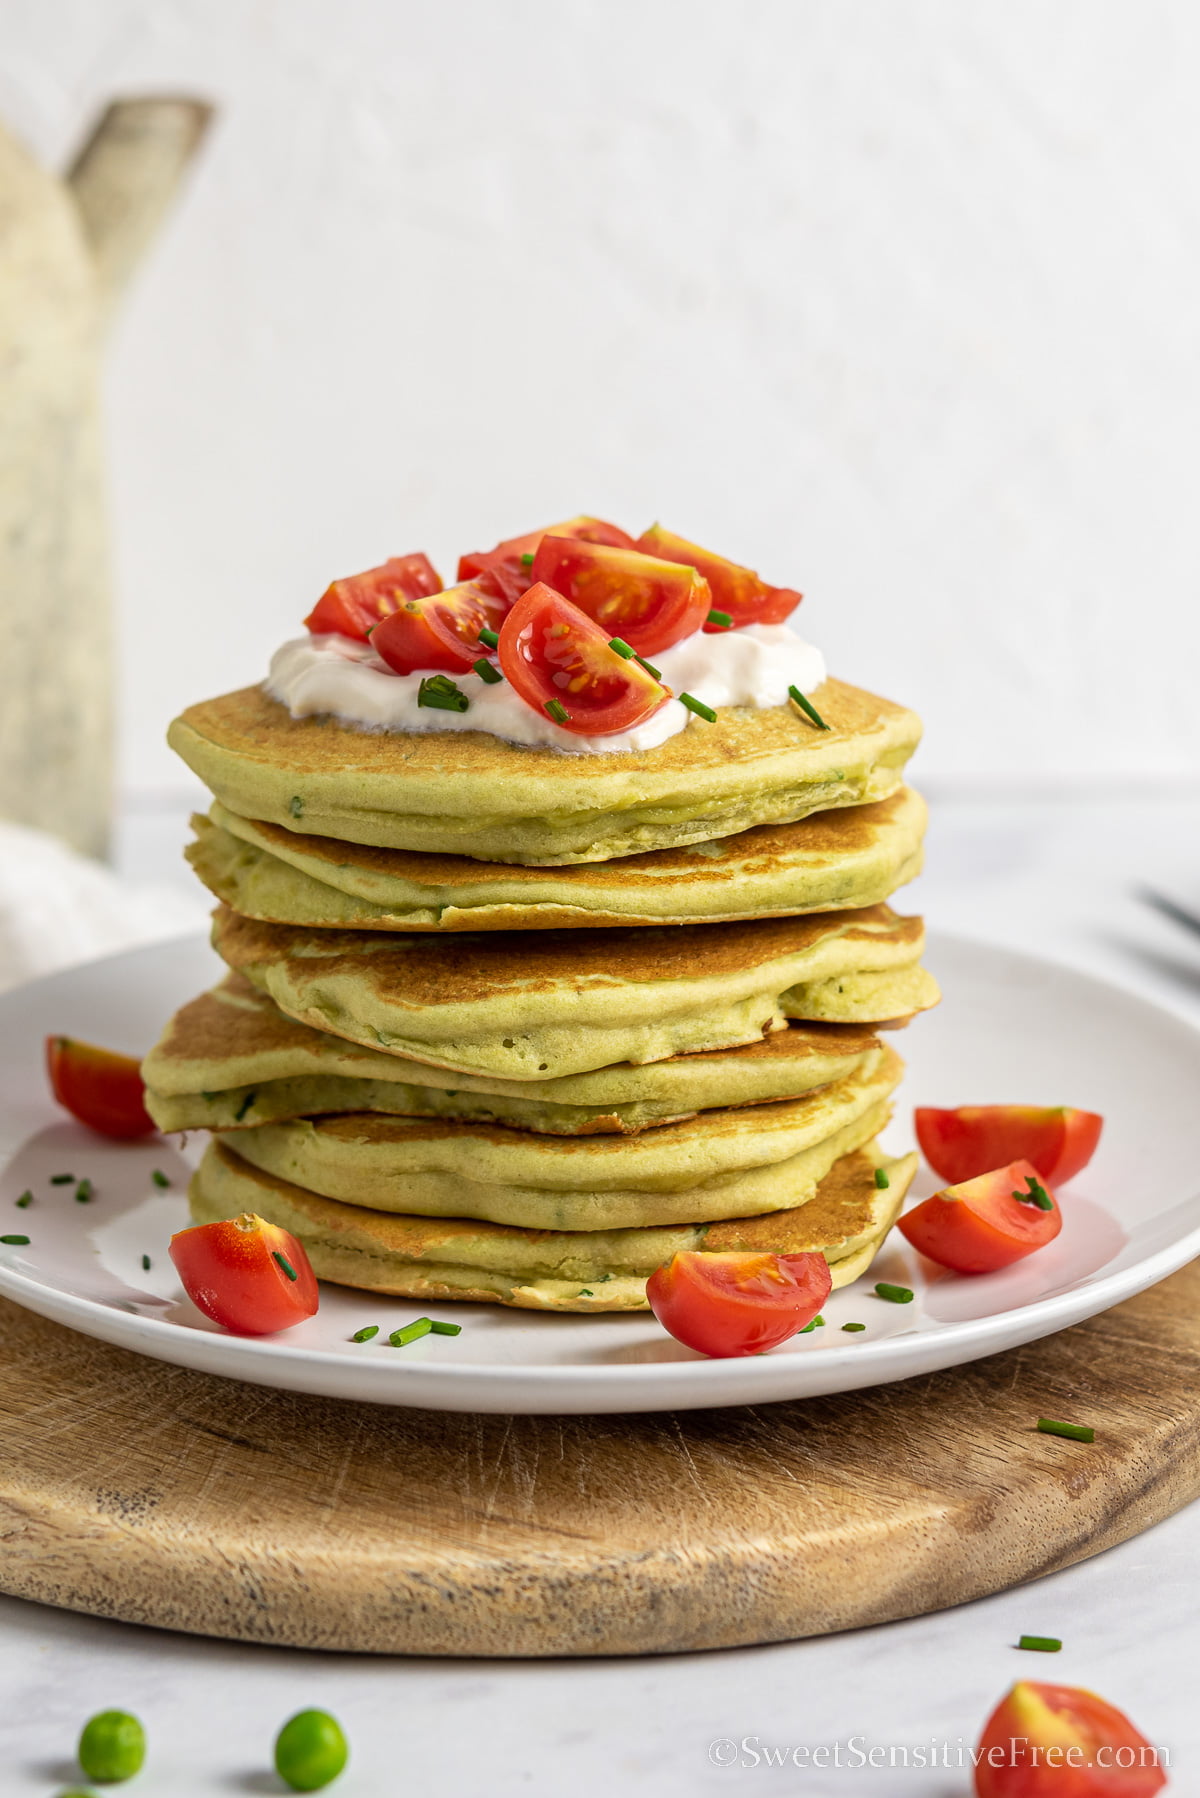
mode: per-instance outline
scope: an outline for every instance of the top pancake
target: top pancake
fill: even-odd
[[[795,707],[722,709],[713,725],[693,718],[686,730],[650,750],[578,755],[514,744],[474,730],[423,734],[361,731],[330,717],[296,719],[258,686],[189,707],[170,727],[169,742],[230,812],[306,834],[389,848],[445,853],[537,866],[592,862],[720,838],[766,823],[793,822],[816,812],[881,800],[896,790],[921,733],[919,719],[904,708],[831,678],[813,697],[830,729],[820,732]]]
[[[919,872],[927,808],[918,794],[905,787],[884,801],[819,814],[785,825],[763,825],[722,840],[563,869],[522,867],[452,856],[351,844],[237,816],[215,803],[208,818],[193,818],[196,840],[185,852],[197,873],[215,895],[242,915],[266,921],[334,928],[448,931],[550,929],[727,921],[864,907],[880,902]]]

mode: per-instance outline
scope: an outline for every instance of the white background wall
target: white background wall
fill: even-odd
[[[109,363],[111,471],[122,603],[123,781],[136,793],[181,786],[161,730],[186,700],[255,679],[330,576],[421,546],[450,573],[455,552],[584,509],[639,529],[653,518],[807,592],[801,623],[842,675],[918,705],[929,727],[920,767],[928,785],[1187,780],[1200,774],[1200,555],[1196,495],[1200,406],[1200,11],[1187,0],[410,0],[6,0],[0,37],[0,112],[50,164],[63,163],[93,111],[115,93],[182,89],[215,99],[222,118],[125,311]]]

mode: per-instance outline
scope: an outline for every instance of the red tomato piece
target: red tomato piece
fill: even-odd
[[[1150,1798],[1167,1784],[1159,1753],[1122,1712],[1088,1690],[1033,1682],[1018,1682],[987,1720],[976,1752],[975,1798]]]
[[[695,633],[702,626],[712,603],[708,583],[692,568],[629,550],[548,534],[541,539],[530,574],[564,595],[601,626],[608,638],[620,636],[639,654],[650,656]]]
[[[677,1340],[707,1356],[725,1358],[757,1354],[793,1336],[817,1315],[833,1287],[829,1267],[822,1253],[777,1254],[744,1252],[710,1253],[683,1251],[654,1271],[647,1283],[647,1297],[658,1320]]]
[[[1093,1157],[1104,1121],[1101,1115],[1073,1108],[1040,1108],[1028,1106],[968,1106],[955,1109],[917,1108],[915,1114],[916,1134],[926,1161],[941,1178],[956,1184],[1019,1158],[1030,1161],[1042,1179],[1054,1185],[1062,1185],[1081,1171]]]
[[[465,673],[484,652],[478,633],[483,627],[498,630],[509,608],[506,601],[477,582],[467,582],[430,597],[406,600],[373,628],[370,635],[371,646],[396,673],[406,674],[428,670]]]
[[[609,646],[608,635],[567,599],[542,583],[530,588],[508,614],[499,633],[498,655],[503,673],[520,697],[536,710],[549,713],[561,727],[578,734],[607,735],[629,729],[653,715],[671,696],[671,691],[633,660],[625,660]]]
[[[59,1035],[45,1038],[47,1072],[55,1099],[78,1120],[99,1133],[118,1139],[131,1139],[155,1132],[156,1126],[144,1107],[144,1087],[137,1059]]]
[[[208,1317],[232,1332],[245,1335],[264,1335],[283,1330],[315,1314],[320,1303],[317,1282],[304,1247],[292,1234],[249,1212],[229,1220],[194,1227],[172,1235],[168,1251],[189,1297]]]
[[[730,615],[732,625],[704,624],[709,633],[754,623],[775,623],[784,621],[802,601],[802,594],[797,591],[768,585],[753,571],[706,550],[665,530],[656,523],[637,540],[637,549],[649,555],[696,568],[709,583],[712,608]]]
[[[390,559],[379,567],[332,582],[304,623],[312,634],[336,633],[358,640],[366,640],[370,629],[408,600],[418,599],[441,592],[443,582],[423,552]]]
[[[471,552],[460,557],[457,576],[459,582],[476,578],[483,570],[504,568],[525,575],[522,591],[533,583],[533,577],[528,574],[529,563],[522,563],[522,557],[534,555],[543,536],[549,534],[574,537],[588,542],[633,548],[633,539],[618,527],[597,518],[583,515],[504,541],[488,552]]]
[[[993,1271],[1025,1257],[1055,1238],[1061,1230],[1061,1213],[1052,1193],[1047,1193],[1030,1161],[1020,1160],[936,1194],[900,1218],[897,1226],[912,1246],[938,1264],[961,1273],[981,1273]],[[1037,1192],[1049,1200],[1049,1208],[1041,1208],[1032,1199]]]

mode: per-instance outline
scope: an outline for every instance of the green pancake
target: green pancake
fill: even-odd
[[[872,1139],[887,1125],[890,1099],[904,1072],[895,1052],[884,1049],[874,1065],[797,1100],[709,1113],[635,1136],[554,1137],[491,1126],[352,1114],[263,1125],[238,1132],[230,1145],[244,1161],[323,1196],[393,1213],[471,1218],[531,1229],[581,1231],[728,1219],[804,1204],[836,1160]]]
[[[806,1205],[732,1222],[578,1233],[522,1230],[495,1224],[386,1214],[322,1197],[245,1163],[225,1143],[212,1143],[188,1189],[191,1215],[200,1224],[252,1212],[289,1231],[302,1242],[319,1277],[345,1286],[424,1301],[483,1300],[526,1309],[591,1313],[646,1309],[645,1283],[650,1273],[680,1251],[822,1252],[829,1261],[835,1288],[845,1286],[864,1272],[897,1216],[917,1166],[915,1154],[890,1161],[873,1145],[839,1159]],[[875,1167],[884,1167],[890,1184],[882,1191],[876,1186]]]
[[[882,907],[777,920],[591,932],[545,931],[430,936],[309,929],[251,921],[219,906],[214,918],[213,944],[228,965],[242,972],[290,1017],[358,1043],[446,1068],[516,1080],[536,1080],[754,1041],[791,1019],[845,1023],[889,1022],[937,1002],[938,987],[920,965],[923,924]]]
[[[217,802],[206,817],[193,817],[196,840],[185,852],[195,871],[215,895],[243,915],[266,921],[339,928],[462,931],[666,924],[720,921],[865,907],[884,900],[919,872],[927,809],[917,793],[906,788],[875,804],[814,814],[799,823],[763,826],[712,842],[557,870],[350,844],[239,817]]]
[[[525,1082],[456,1073],[359,1046],[290,1019],[240,975],[230,974],[220,986],[180,1009],[142,1065],[147,1107],[161,1131],[226,1130],[333,1112],[366,1112],[506,1124],[524,1130],[562,1135],[629,1133],[686,1118],[700,1111],[793,1098],[874,1065],[880,1054],[879,1040],[866,1026],[791,1026],[748,1045],[636,1066],[625,1064],[552,1080]]]
[[[907,709],[831,679],[812,696],[829,728],[820,731],[796,707],[724,709],[713,724],[693,718],[687,729],[652,750],[593,755],[516,745],[482,732],[370,732],[325,716],[297,719],[257,686],[192,706],[170,726],[169,742],[232,815],[283,826],[291,832],[369,845],[540,866],[602,861],[729,836],[762,824],[792,822],[816,812],[879,801],[897,790],[920,735],[920,721]]]

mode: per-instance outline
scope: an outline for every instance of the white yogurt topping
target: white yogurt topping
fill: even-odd
[[[574,754],[620,753],[655,747],[686,728],[709,728],[675,698],[634,729],[602,737],[573,734],[524,702],[507,683],[488,685],[472,671],[452,677],[471,702],[463,714],[417,706],[420,681],[435,671],[397,676],[366,644],[338,635],[305,636],[286,643],[273,655],[265,690],[296,718],[325,713],[368,729],[408,732],[483,731],[515,743],[552,747]],[[827,678],[823,655],[784,624],[768,624],[709,634],[698,632],[650,658],[674,693],[685,691],[712,708],[739,707],[762,709],[787,704],[789,684],[808,695]]]

